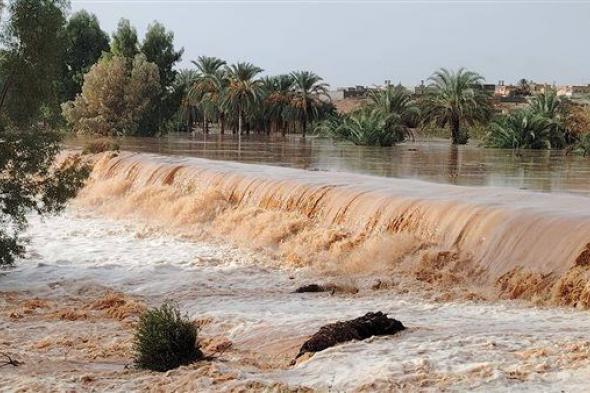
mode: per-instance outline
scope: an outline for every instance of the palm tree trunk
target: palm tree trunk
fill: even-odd
[[[220,133],[222,136],[225,132],[225,118],[224,114],[220,114],[220,120],[219,118],[220,124]]]
[[[305,138],[306,136],[307,122],[305,118],[302,121],[302,137]]]
[[[241,108],[238,108],[238,134],[241,135],[242,133],[243,122],[243,118]]]
[[[452,143],[455,144],[460,144],[461,142],[460,128],[460,124],[459,119],[452,119],[451,125],[452,139]]]

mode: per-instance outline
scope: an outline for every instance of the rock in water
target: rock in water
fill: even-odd
[[[302,346],[295,360],[306,353],[318,352],[340,343],[355,340],[362,340],[373,336],[392,335],[405,329],[404,325],[398,320],[389,318],[382,312],[368,313],[361,317],[348,321],[332,323],[324,326],[308,340]]]
[[[322,292],[326,292],[329,290],[325,287],[317,284],[308,284],[310,285],[305,285],[298,288],[293,292],[296,293],[313,293]]]

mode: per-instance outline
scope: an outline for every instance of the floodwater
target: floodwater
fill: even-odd
[[[234,364],[227,359],[243,355],[229,351],[212,362],[233,375],[223,385],[201,380],[198,391],[230,391],[249,382],[281,383],[290,387],[307,386],[322,392],[385,391],[572,392],[587,391],[590,368],[589,313],[562,309],[538,309],[507,302],[485,303],[473,301],[437,302],[422,299],[412,295],[362,289],[357,295],[292,294],[296,287],[313,279],[313,274],[305,269],[281,269],[267,265],[252,255],[231,247],[179,239],[132,221],[95,218],[86,211],[70,210],[62,216],[42,221],[34,218],[30,231],[32,257],[2,278],[3,291],[27,290],[42,298],[56,300],[80,295],[94,286],[108,285],[114,290],[145,298],[151,306],[173,297],[191,318],[211,320],[204,334],[223,334],[232,341],[237,351],[253,351],[270,357],[277,353],[282,356],[293,356],[293,351],[286,351],[281,344],[314,333],[321,325],[341,319],[353,318],[371,311],[381,310],[402,321],[408,329],[397,335],[344,344],[324,351],[293,367],[288,366],[288,357],[281,365],[257,367],[256,363]],[[0,370],[0,376],[7,384],[0,387],[1,391],[12,391],[19,387],[35,387],[41,391],[79,391],[93,387],[101,391],[146,391],[166,383],[160,391],[195,391],[192,384],[180,385],[176,382],[187,375],[197,381],[205,378],[186,369],[171,375],[128,372],[123,361],[108,362],[108,373],[91,366],[106,360],[89,360],[74,350],[69,353],[53,350],[41,353],[43,367],[31,375],[17,368]],[[14,332],[8,337],[15,341],[26,336],[14,355],[27,356],[26,345],[29,341],[49,342],[76,325],[71,334],[75,338],[85,326],[86,340],[92,340],[98,326],[103,330],[105,347],[117,331],[110,325],[90,324],[89,329],[83,322],[43,321],[26,331]],[[95,384],[85,385],[78,380],[81,374],[96,379]],[[65,355],[70,363],[65,369],[56,368]]]
[[[178,155],[261,164],[285,166],[303,169],[350,172],[390,177],[417,179],[440,183],[473,186],[497,186],[544,192],[568,192],[590,195],[590,159],[562,151],[519,151],[479,148],[476,140],[465,146],[451,146],[448,140],[435,139],[404,143],[390,148],[359,146],[343,142],[335,143],[328,139],[310,137],[305,140],[299,137],[290,137],[249,135],[238,138],[232,135],[203,135],[171,134],[160,138],[120,138],[118,141],[123,149],[169,155]],[[85,138],[77,138],[69,141],[69,146],[82,146]]]
[[[319,139],[273,138],[267,143],[258,137],[176,136],[155,139],[121,138],[121,148],[141,153],[100,154],[89,184],[63,215],[42,220],[31,217],[29,255],[0,276],[0,350],[26,362],[22,367],[0,367],[0,391],[226,391],[230,392],[283,391],[308,388],[321,392],[464,392],[587,392],[590,382],[590,244],[590,159],[550,152],[515,152],[480,149],[474,146],[451,147],[445,142],[407,143],[388,149],[358,147]],[[154,306],[174,298],[191,319],[199,321],[201,339],[232,342],[229,348],[214,354],[213,359],[163,374],[129,369],[134,314],[111,313],[95,307],[95,300],[111,292]],[[403,322],[409,328],[400,334],[339,345],[289,366],[303,341],[325,323],[353,318],[380,310]],[[343,288],[358,288],[335,293],[293,294],[298,285],[334,283]],[[69,141],[69,146],[81,146],[82,140]]]

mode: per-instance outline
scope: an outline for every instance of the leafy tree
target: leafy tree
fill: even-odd
[[[306,134],[307,124],[318,117],[318,110],[322,105],[325,100],[329,99],[327,92],[327,84],[323,83],[323,79],[313,72],[305,71],[297,71],[290,74],[292,75],[294,90],[291,102],[291,106],[294,108],[301,123],[303,138]]]
[[[64,83],[64,92],[66,100],[72,100],[80,92],[83,81],[83,76],[89,71],[90,67],[96,63],[104,51],[109,51],[109,36],[101,29],[96,15],[91,14],[83,10],[72,15],[65,29],[65,34],[67,46],[65,56],[66,73]]]
[[[486,122],[491,114],[491,108],[490,97],[482,88],[483,77],[476,73],[462,68],[455,72],[444,69],[435,72],[430,78],[430,84],[423,102],[423,115],[426,122],[433,123],[440,127],[450,126],[453,144],[465,144],[468,139],[467,131],[462,131],[462,127],[480,122]]]
[[[116,32],[113,34],[111,44],[111,51],[113,55],[123,57],[129,59],[133,59],[139,52],[139,46],[137,32],[135,28],[131,25],[129,20],[122,18],[119,22]]]
[[[174,65],[181,59],[184,49],[177,51],[174,48],[174,35],[171,31],[167,31],[162,24],[155,22],[149,26],[140,51],[146,56],[147,61],[158,65],[159,77],[161,88],[155,102],[157,106],[153,111],[149,111],[147,116],[143,119],[140,128],[142,133],[153,133],[161,128],[163,124],[169,120],[178,110],[182,97],[176,90],[172,89],[177,73],[174,69]]]
[[[4,24],[1,38],[2,44],[0,55],[0,75],[2,86],[0,93],[0,110],[5,112],[5,120],[16,126],[30,125],[33,120],[38,118],[42,107],[51,113],[58,113],[59,103],[57,81],[61,75],[63,66],[65,13],[69,2],[65,0],[13,0],[8,4],[9,20]]]
[[[63,105],[63,112],[64,116],[75,132],[87,134],[114,135],[135,135],[138,129],[139,122],[146,112],[152,108],[153,102],[160,88],[158,67],[154,64],[146,61],[144,54],[136,55],[130,67],[128,59],[118,56],[101,59],[85,76],[81,94],[74,100]]]
[[[244,114],[253,111],[253,105],[259,103],[263,92],[262,87],[262,83],[260,79],[256,79],[256,76],[264,70],[250,63],[240,62],[227,67],[227,72],[229,83],[224,96],[223,101],[224,108],[230,111],[235,110],[238,117],[238,132],[241,136],[243,130]]]
[[[1,122],[0,127],[0,265],[10,264],[25,251],[18,234],[27,226],[27,215],[32,211],[42,214],[57,212],[63,208],[67,200],[75,195],[88,173],[88,167],[80,163],[78,158],[72,157],[55,164],[56,157],[60,149],[60,134],[46,129],[36,129],[33,125],[40,118],[42,110],[56,98],[56,86],[60,80],[63,49],[61,42],[67,7],[67,1],[33,0],[12,0],[8,6],[9,16],[3,25],[2,46],[0,53],[0,69],[2,77],[2,93],[0,107]]]

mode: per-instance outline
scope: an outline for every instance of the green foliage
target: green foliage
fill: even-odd
[[[135,135],[138,131],[140,121],[147,112],[152,110],[156,104],[155,100],[160,89],[158,68],[155,64],[147,62],[142,54],[136,56],[131,65],[126,58],[116,56],[102,59],[86,74],[81,94],[76,99],[63,105],[63,115],[75,132],[83,134],[96,134],[105,136],[114,135]]]
[[[315,132],[335,138],[349,141],[357,145],[387,146],[391,146],[399,141],[399,135],[403,126],[398,122],[395,121],[395,117],[377,110],[373,110],[369,108],[364,108],[341,117],[333,117],[317,124],[315,128]]]
[[[146,311],[140,317],[135,336],[135,364],[140,368],[163,372],[201,359],[203,356],[197,345],[197,327],[186,318],[182,317],[177,307],[170,303],[165,303],[158,308],[154,308]]]
[[[479,74],[462,68],[455,72],[442,69],[434,73],[430,78],[431,82],[422,103],[424,121],[440,127],[450,126],[452,137],[453,144],[463,144],[467,142],[468,138],[466,127],[482,122],[487,122],[491,115],[491,98],[482,88],[483,79]]]
[[[22,255],[24,249],[18,237],[19,232],[25,229],[27,224],[26,215],[32,211],[41,214],[55,213],[63,209],[68,199],[74,197],[83,184],[89,173],[89,167],[75,157],[67,159],[58,165],[53,165],[60,148],[60,135],[56,132],[37,129],[28,129],[17,131],[0,131],[0,265],[13,263],[15,257]]]
[[[188,92],[190,101],[196,104],[200,110],[203,116],[204,130],[206,134],[209,130],[209,119],[224,112],[223,103],[222,98],[228,83],[228,75],[222,68],[227,62],[215,57],[200,56],[197,61],[191,62],[197,67],[197,71]]]
[[[416,102],[408,90],[400,84],[396,86],[388,86],[384,89],[374,89],[370,91],[368,96],[369,100],[369,106],[373,109],[380,111],[384,114],[396,115],[401,123],[410,128],[415,128],[419,125],[420,110]]]
[[[582,153],[583,157],[590,156],[590,133],[585,133],[580,139],[580,140],[576,146],[576,150],[577,150]]]
[[[129,59],[133,59],[139,52],[139,43],[136,29],[131,25],[129,20],[122,18],[119,22],[116,32],[113,34],[111,44],[111,51],[114,56],[118,56]]]
[[[520,148],[529,149],[545,149],[551,147],[550,134],[551,136],[551,122],[546,117],[531,110],[519,110],[505,116],[501,116],[490,123],[489,130],[484,140],[484,145],[488,147],[516,149]]]
[[[564,110],[565,108],[565,100],[557,96],[556,90],[550,89],[545,92],[537,94],[532,97],[529,102],[529,109],[533,114],[544,117],[549,122],[548,139],[549,143],[548,148],[561,149],[565,147],[567,143],[566,141],[565,116]]]
[[[297,71],[291,73],[293,90],[290,104],[292,115],[300,120],[302,127],[303,137],[305,135],[308,122],[313,121],[319,118],[320,110],[328,97],[327,90],[327,84],[323,82],[323,79],[313,72],[307,71]]]
[[[9,16],[2,30],[0,56],[0,76],[2,87],[0,94],[0,108],[4,113],[4,121],[15,126],[27,126],[39,118],[42,105],[51,113],[59,113],[58,81],[63,71],[65,13],[70,2],[64,0],[12,0],[8,6]]]
[[[263,93],[261,80],[255,77],[264,70],[250,63],[240,62],[239,63],[230,65],[227,70],[228,85],[224,93],[222,104],[227,111],[236,111],[238,118],[238,133],[242,133],[243,122],[245,115],[252,113],[254,110],[254,106],[260,102]]]
[[[163,25],[157,22],[155,22],[149,26],[141,48],[142,53],[146,56],[147,61],[157,65],[159,72],[159,78],[161,87],[155,100],[157,104],[154,110],[148,111],[142,120],[138,130],[141,135],[152,135],[156,132],[163,131],[163,125],[177,112],[183,96],[172,88],[177,73],[174,69],[174,65],[181,59],[184,49],[177,51],[174,48],[174,35],[171,31],[167,31]]]
[[[87,11],[83,10],[72,15],[65,29],[66,48],[65,57],[65,63],[66,69],[64,83],[64,90],[65,100],[73,100],[78,93],[80,93],[83,81],[83,77],[98,60],[101,56],[103,52],[109,50],[109,36],[101,29],[96,15],[87,13]]]

